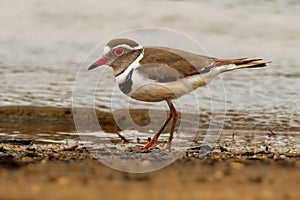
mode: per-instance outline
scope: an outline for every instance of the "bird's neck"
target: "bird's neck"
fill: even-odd
[[[139,64],[139,62],[143,57],[143,49],[140,49],[132,51],[117,59],[110,65],[112,67],[115,78],[121,75],[126,71],[131,71],[126,69],[130,68],[130,69],[132,68]]]

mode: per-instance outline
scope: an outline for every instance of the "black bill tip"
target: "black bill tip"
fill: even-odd
[[[98,67],[98,65],[94,64],[93,64],[87,69],[90,70],[94,69]]]

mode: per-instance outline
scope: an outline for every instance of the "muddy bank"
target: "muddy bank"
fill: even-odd
[[[300,155],[298,127],[289,125],[277,119],[262,120],[267,114],[261,115],[250,113],[238,113],[230,110],[225,128],[217,143],[212,148],[203,148],[208,151],[199,159],[202,147],[200,142],[196,139],[191,148],[187,149],[175,162],[160,170],[150,173],[132,174],[116,171],[104,165],[95,158],[91,151],[99,151],[98,156],[107,156],[108,149],[111,155],[118,155],[122,146],[121,154],[130,156],[134,153],[142,160],[153,155],[159,155],[162,160],[167,153],[160,150],[145,152],[131,152],[127,145],[136,142],[136,138],[128,138],[129,142],[125,143],[119,136],[103,142],[111,144],[100,148],[107,150],[102,151],[99,147],[89,146],[80,144],[80,138],[75,133],[75,128],[71,109],[65,108],[17,106],[11,107],[0,107],[0,171],[0,199],[64,199],[139,199],[143,198],[162,199],[242,199],[299,199],[300,193],[298,189],[300,178]],[[115,133],[119,131],[117,124],[128,121],[126,117],[117,117],[108,111],[97,111],[96,115],[103,129],[109,132]],[[149,123],[149,112],[145,110],[131,110],[130,114],[136,123],[145,124]],[[40,142],[35,138],[44,137],[40,133],[47,134],[49,138],[68,138],[65,143],[61,144],[53,142]],[[200,118],[200,131],[207,126],[206,121],[210,114],[205,112]],[[163,119],[162,112],[157,111],[150,114],[157,119]],[[56,136],[60,132],[70,133],[62,135]],[[163,135],[161,140],[167,139]]]
[[[42,107],[24,106],[4,106],[0,108],[0,128],[1,132],[9,132],[16,131],[32,133],[37,132],[59,132],[57,131],[73,132],[76,130],[74,124],[72,109],[70,108]],[[293,131],[300,132],[299,120],[300,116],[295,114],[287,118],[277,117],[275,113],[269,113],[263,112],[259,113],[243,112],[238,112],[230,109],[226,114],[226,119],[224,125],[224,129],[241,130],[252,130],[267,131],[271,130],[276,131],[284,131],[288,132]],[[117,123],[128,120],[122,114],[128,111],[124,110],[118,110],[113,112],[107,111],[95,110],[97,117],[102,129],[107,132],[116,132],[120,131]],[[129,113],[134,122],[140,125],[147,125],[150,121],[149,110],[145,109],[131,109]],[[210,112],[204,111],[199,118],[199,128],[207,128],[209,125],[209,121],[211,116]],[[155,120],[159,122],[164,120],[165,111],[154,110],[150,113],[155,117]],[[87,115],[91,112],[91,108],[81,108],[83,114]],[[184,115],[189,118],[185,120],[192,120],[197,117],[190,115]],[[87,116],[82,116],[83,119]]]
[[[300,179],[300,164],[299,155],[291,157],[280,155],[276,157],[267,157],[269,153],[249,153],[244,155],[231,153],[225,151],[218,153],[211,153],[201,159],[195,157],[183,156],[168,167],[155,172],[140,174],[130,174],[116,171],[105,166],[91,156],[82,145],[22,145],[0,144],[0,199],[9,199],[52,199],[132,199],[150,198],[155,199],[188,199],[192,198],[201,199],[253,199],[298,199],[300,195],[298,188]]]

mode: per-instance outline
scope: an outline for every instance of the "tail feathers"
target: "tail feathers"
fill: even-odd
[[[222,59],[216,59],[214,60],[216,65],[220,70],[222,72],[227,71],[231,71],[236,69],[245,68],[254,68],[265,67],[268,65],[266,64],[271,62],[267,62],[266,62],[261,59],[252,59],[244,58],[240,58],[238,59],[228,59],[230,60]]]
[[[267,64],[266,66],[267,62],[265,62],[261,59],[248,59],[243,61],[235,63],[234,64],[239,68],[252,68],[263,67],[267,66]]]

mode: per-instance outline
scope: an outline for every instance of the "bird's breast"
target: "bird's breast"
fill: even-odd
[[[199,74],[179,79],[175,81],[167,82],[160,82],[147,78],[147,76],[140,74],[138,70],[132,70],[122,79],[117,79],[117,82],[121,91],[128,96],[134,99],[149,102],[157,102],[169,99],[175,99],[180,97],[194,90],[199,87],[206,85],[216,75],[215,73]]]

